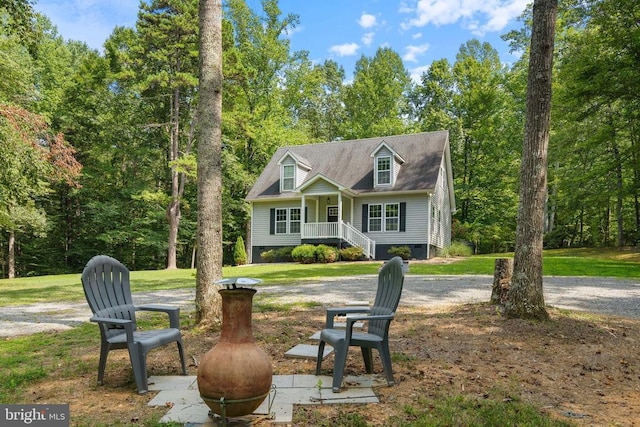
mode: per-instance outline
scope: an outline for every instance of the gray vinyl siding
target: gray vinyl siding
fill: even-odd
[[[425,194],[419,195],[402,195],[382,197],[365,197],[357,199],[354,209],[354,224],[357,229],[362,230],[362,208],[363,204],[406,203],[406,228],[404,232],[370,232],[364,233],[370,238],[375,240],[376,244],[406,245],[411,244],[427,244],[428,232],[428,203],[429,195]]]
[[[435,191],[432,197],[432,209],[430,214],[432,223],[431,234],[431,244],[436,247],[441,248],[450,246],[451,242],[451,230],[452,226],[449,189],[446,180],[446,171],[443,164],[440,169],[439,176]]]
[[[306,196],[314,195],[331,194],[335,194],[338,190],[336,186],[322,179],[318,179],[318,180],[303,190]]]
[[[270,209],[275,208],[300,208],[300,201],[293,200],[286,202],[260,203],[253,203],[253,210],[252,243],[252,246],[296,246],[300,244],[300,234],[270,234]],[[304,217],[304,212],[301,213]]]

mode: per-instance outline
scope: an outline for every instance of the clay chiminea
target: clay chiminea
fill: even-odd
[[[227,284],[228,288],[232,285],[232,289],[221,289],[223,317],[221,336],[217,344],[205,354],[198,367],[197,374],[198,387],[201,397],[213,412],[223,417],[235,417],[250,414],[256,410],[268,395],[272,385],[272,365],[267,355],[254,341],[252,331],[252,299],[257,290],[250,288],[236,288],[235,284],[258,283],[257,279],[237,279],[233,278],[217,282]]]

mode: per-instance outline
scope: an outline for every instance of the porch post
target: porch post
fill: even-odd
[[[305,207],[306,202],[304,193],[303,195],[302,193],[301,202],[301,213],[300,211],[301,219],[301,231],[300,229],[301,236],[301,240],[305,238],[305,226],[306,222]]]
[[[341,192],[338,192],[338,236],[341,240],[342,238],[342,221],[343,223],[342,214],[342,196]]]
[[[350,223],[353,227],[354,225],[354,199],[352,196],[350,199]]]

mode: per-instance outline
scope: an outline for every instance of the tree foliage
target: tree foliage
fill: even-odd
[[[142,3],[135,28],[115,27],[101,54],[76,41],[63,41],[47,18],[34,12],[30,0],[10,0],[1,4],[0,54],[0,104],[5,112],[0,122],[0,176],[2,265],[7,266],[10,225],[14,231],[16,275],[76,272],[95,253],[110,253],[133,269],[193,266],[197,243],[198,189],[196,185],[196,165],[202,161],[197,114],[201,93],[198,71],[199,1],[156,0]],[[528,7],[521,16],[521,27],[502,36],[521,57],[512,64],[503,64],[493,46],[472,39],[462,45],[454,58],[435,59],[418,81],[412,81],[399,55],[387,46],[357,60],[350,80],[336,61],[314,62],[306,51],[291,51],[288,34],[302,23],[296,14],[283,14],[276,0],[227,0],[222,9],[223,120],[221,126],[221,263],[234,263],[234,246],[240,236],[251,248],[249,207],[243,198],[278,146],[442,129],[449,129],[457,206],[453,238],[472,241],[478,252],[514,250],[518,207],[518,176],[521,160],[533,9]],[[618,245],[636,245],[640,236],[640,142],[638,122],[640,83],[639,2],[631,0],[569,0],[558,5],[552,113],[549,141],[548,195],[543,203],[546,247]],[[43,153],[55,153],[57,135],[64,135],[65,150],[74,147],[73,157],[84,165],[76,187],[51,174],[73,168],[53,166]],[[49,142],[45,151],[37,142],[45,133]],[[10,193],[15,200],[11,216],[7,208]],[[37,122],[47,127],[35,132]],[[20,116],[23,124],[10,123]]]

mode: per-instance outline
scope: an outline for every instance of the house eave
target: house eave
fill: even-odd
[[[405,190],[393,191],[395,190],[385,190],[381,191],[377,190],[354,192],[347,189],[338,190],[355,199],[359,197],[380,196],[389,196],[418,195],[423,194],[427,196],[434,194],[435,190],[431,189]],[[303,193],[299,191],[295,191],[285,196],[266,196],[255,198],[247,199],[245,200],[251,203],[260,202],[272,202],[295,201],[299,201],[301,198]]]

